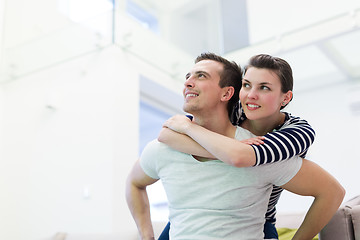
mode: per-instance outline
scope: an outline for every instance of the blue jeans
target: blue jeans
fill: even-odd
[[[161,234],[158,239],[159,240],[169,240],[169,234],[170,226],[170,222],[168,222]]]
[[[266,221],[264,225],[264,231],[265,239],[278,239],[278,234],[276,229],[274,225],[275,224],[269,223],[271,222]],[[169,234],[170,226],[170,222],[168,222],[168,223],[162,232],[158,239],[159,240],[169,240]]]
[[[278,235],[275,225],[268,221],[266,221],[264,225],[264,239],[278,239]]]

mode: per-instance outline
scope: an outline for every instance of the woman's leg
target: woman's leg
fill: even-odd
[[[265,235],[264,239],[278,239],[278,234],[274,224],[273,224],[270,222],[266,221],[264,225],[264,237]]]
[[[161,234],[158,239],[159,240],[169,240],[169,234],[170,226],[170,222],[168,222]]]

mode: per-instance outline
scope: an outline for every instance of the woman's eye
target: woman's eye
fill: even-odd
[[[247,83],[243,83],[242,87],[243,86],[245,88],[249,88],[251,86]]]
[[[270,90],[270,88],[266,86],[261,86],[261,89],[264,90]]]

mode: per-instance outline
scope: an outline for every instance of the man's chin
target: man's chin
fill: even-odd
[[[191,112],[191,108],[185,104],[183,106],[183,111],[189,113],[190,110]]]

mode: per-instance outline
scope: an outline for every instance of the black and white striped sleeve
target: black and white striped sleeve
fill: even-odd
[[[255,151],[256,157],[256,164],[253,166],[284,160],[298,155],[304,157],[308,149],[314,141],[315,137],[315,132],[314,130],[307,121],[300,118],[289,115],[289,119],[276,131],[266,134],[265,137],[264,144],[260,145],[251,145]]]

